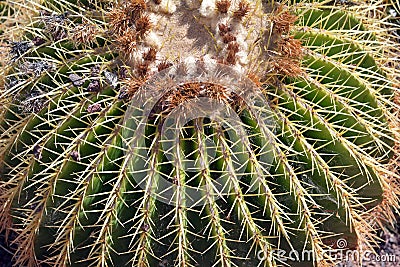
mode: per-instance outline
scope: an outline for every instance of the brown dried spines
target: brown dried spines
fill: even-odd
[[[221,36],[222,36],[226,34],[231,31],[231,30],[230,26],[222,23],[220,24],[218,24],[219,34]]]
[[[224,35],[223,34],[222,39],[224,43],[228,43],[231,42],[236,41],[236,37],[231,33],[228,33]]]
[[[143,13],[145,12],[146,6],[145,2],[141,0],[136,0],[129,2],[126,7],[119,7],[112,10],[109,14],[111,29],[111,33],[115,35],[116,45],[119,50],[127,55],[131,55],[135,51],[137,46],[137,42],[150,30],[152,26],[149,15]]]
[[[127,8],[132,12],[136,13],[140,13],[144,12],[147,8],[146,2],[143,0],[131,0],[127,2]]]
[[[272,22],[272,33],[274,36],[274,49],[277,55],[271,56],[270,60],[272,72],[275,74],[292,77],[300,76],[303,73],[300,66],[300,61],[303,55],[303,51],[302,46],[300,41],[289,35],[291,28],[297,19],[295,15],[290,14],[288,10],[283,10],[284,6],[282,4],[274,13],[271,20]]]
[[[150,62],[146,61],[136,64],[136,69],[135,67],[138,76],[142,78],[145,78],[147,75],[149,70],[149,66]]]
[[[236,42],[230,42],[228,45],[227,50],[231,50],[235,52],[236,54],[239,50],[239,44]]]
[[[231,29],[230,26],[220,23],[222,24],[218,24],[219,34],[221,37],[222,35],[222,41],[226,44],[228,44],[227,51],[227,55],[226,59],[221,62],[223,63],[233,65],[236,63],[236,54],[238,51],[239,47],[237,43],[236,42],[237,38],[231,33]]]
[[[131,27],[135,26],[137,31],[139,35],[143,35],[151,26],[149,18],[145,13],[147,8],[145,0],[132,0],[125,3],[125,5],[119,5],[114,8],[108,13],[108,17],[110,22],[111,28],[111,33],[118,35],[121,35]]]
[[[226,64],[231,65],[235,65],[236,63],[236,52],[232,50],[228,50],[227,56],[225,62]]]
[[[240,20],[247,16],[251,8],[249,3],[245,0],[241,0],[238,5],[236,10],[234,11],[233,16],[235,18]]]
[[[301,59],[303,55],[302,45],[300,40],[294,39],[294,37],[293,36],[289,36],[287,37],[282,37],[278,42],[278,49],[279,53],[283,56],[292,58],[297,59]]]
[[[132,29],[128,29],[128,30],[124,32],[121,36],[117,37],[116,41],[116,45],[119,50],[124,53],[128,55],[135,51],[136,47],[136,43],[137,39],[136,31]]]
[[[281,57],[283,58],[275,57],[277,58],[273,58],[271,62],[272,72],[278,74],[290,77],[296,77],[300,76],[303,72],[300,67],[300,63],[298,60],[294,60],[290,58]]]
[[[131,23],[134,24],[136,20],[137,20],[143,15],[147,8],[146,2],[143,0],[130,0],[132,1],[127,1],[126,6],[125,8],[126,12],[131,19]]]
[[[82,24],[73,30],[72,38],[73,42],[79,45],[80,44],[89,44],[94,40],[96,35],[98,31],[98,29],[95,24],[88,23],[86,24]]]
[[[275,11],[273,16],[272,19],[273,27],[273,31],[278,34],[288,34],[290,30],[290,28],[294,23],[297,19],[297,16],[290,14],[287,10],[283,11],[282,10],[282,6]]]
[[[111,33],[116,35],[120,35],[124,34],[131,25],[132,24],[132,20],[130,16],[126,13],[126,9],[121,7],[116,7],[111,10],[108,14],[109,21],[110,25]]]
[[[236,63],[236,55],[239,50],[239,44],[236,42],[230,42],[227,47],[227,55],[224,63],[230,65],[235,65]]]
[[[152,62],[156,60],[156,56],[157,52],[154,48],[150,48],[147,52],[143,53],[143,58],[145,61],[149,61]]]
[[[174,90],[171,91],[161,99],[160,103],[164,114],[166,114],[173,110],[174,108],[187,101],[194,98],[201,97],[209,97],[218,100],[219,102],[229,104],[229,100],[232,98],[230,93],[224,86],[217,84],[206,82],[198,83],[200,82],[188,82],[190,83],[181,84]]]
[[[219,12],[225,14],[226,12],[227,14],[231,5],[231,1],[229,0],[218,0],[216,3],[216,7]]]
[[[184,61],[181,61],[177,63],[176,68],[176,75],[187,75],[188,73],[188,67]]]
[[[139,36],[142,37],[151,29],[152,25],[149,15],[145,14],[143,15],[135,21],[136,30]]]
[[[249,72],[248,71],[247,76],[257,87],[261,87],[262,85],[262,84],[260,77],[255,73],[253,72]]]
[[[146,79],[135,78],[131,78],[129,79],[124,81],[125,85],[122,87],[118,97],[120,99],[128,99],[132,98],[137,91],[141,88],[146,81]]]
[[[168,68],[172,66],[173,65],[172,63],[167,61],[168,60],[165,60],[161,62],[157,65],[157,68],[159,72]]]

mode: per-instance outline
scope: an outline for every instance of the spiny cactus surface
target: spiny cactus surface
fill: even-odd
[[[1,230],[15,233],[18,248],[15,254],[15,266],[255,266],[331,264],[336,261],[331,252],[340,249],[359,249],[374,243],[375,224],[367,219],[369,214],[377,214],[376,223],[390,219],[398,193],[388,166],[397,136],[392,126],[396,124],[394,50],[385,26],[385,4],[379,0],[371,3],[336,1],[277,1],[211,0],[196,1],[162,0],[91,1],[81,0],[45,1],[26,4],[37,14],[22,28],[24,39],[9,41],[10,47],[7,75],[0,99],[0,206]]]

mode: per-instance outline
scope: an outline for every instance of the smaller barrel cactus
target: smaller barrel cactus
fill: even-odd
[[[34,15],[29,23],[18,27],[22,40],[8,40],[9,56],[4,71],[7,75],[1,91],[0,126],[0,229],[14,234],[15,266],[273,266],[285,264],[292,266],[333,265],[342,250],[367,250],[376,243],[376,229],[393,220],[393,213],[398,207],[399,183],[391,162],[398,140],[398,78],[397,59],[399,50],[392,41],[392,24],[387,22],[385,1],[309,1],[191,0],[123,0],[114,2],[85,0],[45,0],[25,5]],[[16,0],[10,1],[11,6],[23,6]]]

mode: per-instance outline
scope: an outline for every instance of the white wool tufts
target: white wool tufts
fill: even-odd
[[[215,72],[214,71],[217,65],[217,61],[216,60],[212,58],[210,54],[207,54],[203,57],[204,65],[207,71],[211,72]]]
[[[155,32],[152,31],[148,33],[145,38],[145,42],[147,45],[156,49],[159,49],[161,46],[161,41],[159,37]]]
[[[247,53],[244,51],[239,51],[236,55],[236,56],[238,60],[241,65],[247,65],[249,63],[249,59]]]
[[[216,4],[215,0],[203,0],[199,9],[200,14],[204,17],[210,18],[213,17],[217,16]]]
[[[244,40],[243,36],[240,35],[235,38],[237,38],[236,41],[238,44],[240,48],[240,50],[248,51],[248,43]]]
[[[159,6],[159,11],[169,14],[171,14],[175,12],[177,8],[176,5],[173,0],[162,0]]]
[[[187,68],[188,75],[193,76],[191,75],[195,75],[197,68],[196,64],[197,60],[195,57],[190,56],[186,58],[185,57],[184,63]]]

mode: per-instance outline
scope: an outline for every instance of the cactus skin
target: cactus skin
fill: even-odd
[[[184,173],[180,167],[172,164],[157,145],[159,134],[155,119],[148,124],[145,143],[150,152],[147,156],[150,166],[141,163],[140,154],[124,149],[123,121],[136,87],[151,76],[154,65],[143,66],[137,63],[137,51],[143,42],[162,51],[157,45],[146,39],[153,36],[146,29],[137,40],[118,19],[133,6],[113,6],[105,1],[44,1],[39,8],[45,10],[25,28],[26,38],[12,47],[7,79],[0,100],[4,104],[0,111],[0,204],[1,230],[15,231],[17,237],[16,266],[153,266],[271,266],[283,263],[274,250],[278,249],[302,251],[306,248],[313,252],[311,260],[316,264],[331,263],[326,251],[335,247],[338,238],[346,238],[347,248],[352,249],[373,243],[374,225],[370,225],[363,215],[378,209],[389,213],[379,215],[390,218],[390,207],[383,206],[397,201],[397,190],[389,185],[388,177],[392,175],[387,168],[397,136],[390,124],[397,121],[395,117],[393,70],[387,67],[391,44],[386,35],[374,33],[379,25],[377,18],[368,18],[364,4],[344,7],[324,1],[291,1],[286,3],[287,9],[298,17],[294,26],[290,21],[292,17],[275,3],[252,2],[251,7],[263,5],[270,21],[284,26],[270,33],[274,40],[300,40],[304,51],[299,51],[298,43],[291,41],[281,50],[271,42],[270,50],[279,56],[263,57],[265,66],[258,73],[248,73],[252,64],[243,64],[244,74],[253,80],[269,101],[277,126],[271,139],[248,110],[237,109],[242,124],[248,128],[252,150],[246,160],[246,177],[238,181],[232,172],[225,184],[231,191],[221,199],[209,194],[209,201],[200,206],[168,205],[149,192],[161,177],[179,184],[190,183],[196,175],[202,178],[197,183],[210,184],[210,178],[226,173],[236,154],[224,151],[235,138],[222,133],[207,120],[195,120],[187,135],[196,141],[181,141],[185,149],[179,153],[197,152],[201,158],[208,147],[204,137],[212,137],[218,145],[218,159],[208,163],[204,173]],[[220,61],[235,68],[240,65],[238,56],[227,51]],[[264,148],[275,155],[268,170],[261,159]],[[253,15],[244,6],[240,11],[232,15],[244,21]],[[132,172],[128,165],[133,158],[144,167],[143,172]],[[146,172],[146,190],[133,179]],[[255,191],[249,191],[249,182],[254,176],[257,182]],[[308,262],[286,262],[291,265],[312,264]],[[118,82],[114,83],[111,73],[117,73]],[[254,58],[249,60],[257,67],[260,63]],[[147,5],[157,10],[156,1]],[[161,1],[160,8],[168,5]]]

